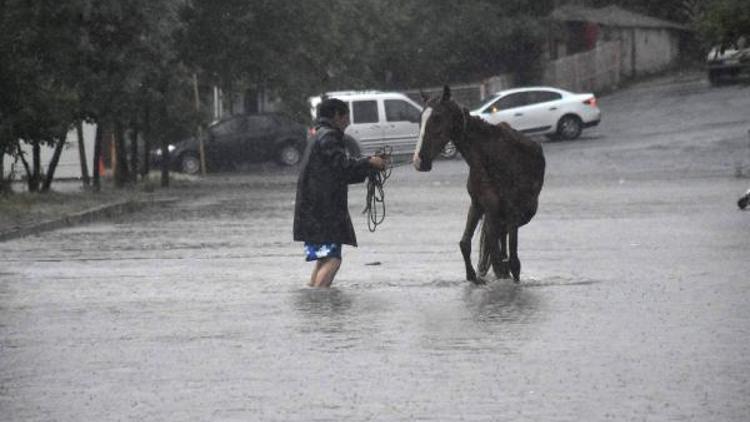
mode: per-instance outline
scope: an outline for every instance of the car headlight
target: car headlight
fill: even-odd
[[[163,153],[161,148],[160,148],[156,150],[155,151],[155,155],[158,156],[162,156]],[[176,148],[175,146],[170,144],[169,146],[168,144],[168,150],[171,154]]]

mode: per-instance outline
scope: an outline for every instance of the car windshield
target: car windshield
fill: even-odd
[[[477,110],[483,111],[484,110],[489,106],[491,105],[498,99],[503,95],[499,94],[495,94],[487,99]]]

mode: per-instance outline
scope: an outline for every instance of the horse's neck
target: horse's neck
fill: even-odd
[[[474,117],[469,117],[466,126],[463,132],[463,136],[458,142],[454,141],[455,146],[469,166],[471,172],[484,172],[483,158],[485,154],[482,144],[486,142],[479,132],[480,127],[478,126],[486,122],[479,120]]]

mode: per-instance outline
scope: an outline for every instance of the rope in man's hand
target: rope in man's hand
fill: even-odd
[[[384,170],[372,170],[368,176],[366,184],[366,206],[362,213],[367,213],[368,228],[370,232],[374,232],[377,226],[381,224],[384,220],[386,215],[386,211],[384,187],[385,182],[390,176],[392,168],[391,156],[392,150],[391,146],[386,145],[382,149],[378,149],[375,155],[381,157],[386,163]]]

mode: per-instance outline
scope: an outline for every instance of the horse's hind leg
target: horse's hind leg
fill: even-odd
[[[508,262],[507,244],[508,236],[507,231],[503,228],[498,228],[498,238],[497,242],[499,245],[496,256],[493,259],[493,270],[497,278],[502,279],[506,279],[510,277]]]
[[[471,242],[477,225],[483,213],[473,200],[468,213],[464,234],[459,244],[464,261],[466,270],[466,279],[475,283],[479,283],[477,276],[470,259],[471,251]]]
[[[497,239],[489,233],[489,229],[487,224],[483,224],[481,232],[479,258],[477,270],[480,276],[485,276],[492,265],[496,278],[509,278],[510,276],[508,271],[507,260],[506,233],[502,230]],[[497,246],[494,255],[488,243],[491,237]]]
[[[521,269],[521,264],[517,254],[518,240],[518,227],[514,227],[510,229],[509,238],[509,253],[510,251],[509,263],[510,271],[512,275],[515,282],[519,282]]]

